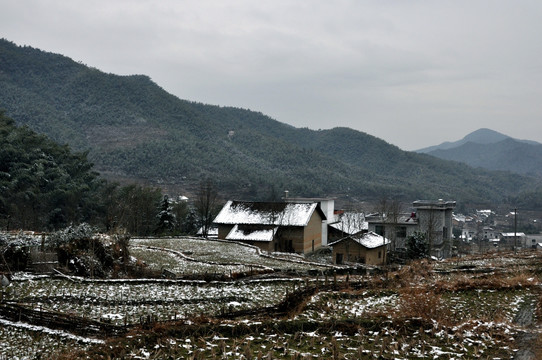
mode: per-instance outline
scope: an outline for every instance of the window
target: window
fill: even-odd
[[[407,230],[406,226],[401,226],[400,228],[399,226],[396,232],[396,237],[399,238],[406,238],[407,236]]]
[[[377,235],[385,236],[385,227],[382,225],[375,225],[375,233],[379,234]]]

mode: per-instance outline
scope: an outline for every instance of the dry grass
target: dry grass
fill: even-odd
[[[450,317],[450,313],[442,300],[441,295],[425,287],[409,287],[400,289],[399,294],[400,294],[398,306],[394,317],[405,318],[419,318],[428,321],[434,320],[442,324],[449,322]]]
[[[538,283],[537,279],[532,274],[523,272],[518,274],[496,273],[480,276],[476,276],[464,274],[456,275],[446,279],[441,279],[435,282],[434,286],[435,292],[452,292],[472,290],[476,289],[481,290],[508,290],[532,287]]]
[[[390,275],[391,283],[392,286],[408,287],[429,281],[434,277],[433,267],[430,261],[426,259],[414,261],[407,266],[402,267],[400,270],[395,272]]]

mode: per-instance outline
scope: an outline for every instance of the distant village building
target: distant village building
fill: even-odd
[[[501,243],[505,246],[507,246],[511,248],[516,247],[530,247],[533,245],[526,242],[527,237],[526,237],[525,233],[521,232],[504,232],[502,233],[501,234]]]
[[[332,248],[333,260],[334,264],[342,264],[346,262],[353,262],[362,263],[368,265],[381,265],[385,264],[387,251],[387,247],[389,244],[389,240],[373,232],[367,232],[345,237],[329,244]]]
[[[489,216],[494,215],[494,213],[493,211],[488,209],[483,209],[485,210],[476,210],[476,213],[479,218],[488,218]]]
[[[471,242],[475,236],[476,234],[476,229],[471,228],[466,225],[461,230],[461,234],[460,239],[464,241],[465,242]]]
[[[451,244],[453,236],[452,231],[453,227],[452,220],[452,213],[456,205],[456,201],[445,201],[441,199],[437,201],[418,200],[413,202],[413,206],[416,211],[416,218],[417,216],[420,231],[426,233],[430,249],[430,255],[440,258],[442,257],[446,258],[451,256],[452,244]]]
[[[406,239],[418,231],[425,233],[430,251],[430,255],[438,258],[451,256],[451,247],[453,223],[452,213],[457,202],[440,200],[436,201],[419,200],[413,202],[413,208],[415,211],[408,214],[373,214],[366,217],[368,224],[368,230],[385,237],[390,240],[391,250],[399,250],[406,248]]]
[[[385,237],[390,240],[390,250],[394,251],[400,249],[405,249],[406,245],[406,239],[414,234],[414,233],[419,230],[418,220],[415,212],[410,213],[390,214],[377,213],[366,216],[366,219],[368,223],[368,231],[371,231]]]
[[[487,240],[491,240],[498,239],[498,234],[495,230],[495,229],[491,227],[485,226],[482,231],[483,231],[483,239]]]
[[[542,249],[542,235],[538,234],[530,234],[526,235],[526,245],[533,249],[540,250]]]
[[[311,252],[322,246],[322,224],[326,217],[317,202],[263,202],[233,201],[229,200],[224,206],[213,222],[218,228],[218,238],[227,240],[238,241],[254,245],[265,251],[293,252],[303,254]]]

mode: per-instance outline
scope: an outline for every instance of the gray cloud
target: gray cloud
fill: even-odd
[[[352,0],[326,1],[320,0],[280,1],[220,0],[187,1],[167,0],[76,1],[0,0],[0,34],[8,40],[62,54],[107,72],[122,74],[146,73],[162,87],[181,98],[213,104],[236,106],[262,112],[282,122],[316,129],[346,126],[377,136],[404,149],[411,150],[458,138],[481,127],[488,127],[515,137],[542,141],[540,117],[542,43],[538,39],[541,29],[542,2],[534,1],[511,2],[502,0],[482,1],[362,1]]]

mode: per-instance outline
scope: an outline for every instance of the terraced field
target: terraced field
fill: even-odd
[[[256,249],[237,244],[189,238],[176,239],[136,239],[131,242],[131,253],[156,271],[166,269],[173,278],[120,279],[96,280],[65,276],[33,276],[23,273],[16,274],[4,293],[0,318],[0,354],[15,359],[53,358],[58,359],[86,358],[91,359],[162,359],[166,358],[225,359],[281,358],[292,359],[330,358],[343,359],[419,359],[432,358],[457,359],[536,358],[542,354],[539,348],[540,275],[542,256],[536,252],[508,253],[435,262],[422,261],[376,275],[332,275],[333,267],[282,254],[262,254]],[[71,318],[74,323],[108,324],[109,328],[120,329],[114,335],[98,330],[85,332],[81,327],[71,329],[59,322],[39,324],[40,314],[45,318]],[[22,319],[7,313],[8,305],[30,312]],[[185,278],[209,273],[222,276],[222,280]]]

